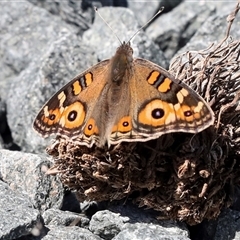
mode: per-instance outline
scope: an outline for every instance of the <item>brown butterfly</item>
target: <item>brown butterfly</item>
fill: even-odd
[[[168,71],[157,65],[147,60],[138,58],[133,59],[133,51],[129,42],[123,42],[117,50],[115,54],[111,59],[105,60],[95,65],[77,76],[56,93],[43,107],[37,116],[34,122],[34,129],[44,137],[48,136],[56,133],[69,138],[77,143],[91,147],[95,144],[100,147],[107,143],[108,145],[117,144],[121,142],[142,142],[157,138],[165,133],[177,132],[198,133],[213,124],[214,120],[214,115],[209,105],[196,92],[179,80],[174,78]]]

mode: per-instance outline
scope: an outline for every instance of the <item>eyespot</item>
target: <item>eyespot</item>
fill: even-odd
[[[125,133],[131,131],[132,129],[132,124],[130,116],[126,116],[122,118],[121,118],[119,122],[115,125],[114,125],[112,129],[112,133],[117,132]]]
[[[59,123],[63,126],[62,127],[70,129],[76,128],[81,126],[83,123],[84,122],[86,113],[84,105],[81,102],[77,101],[70,105],[65,107],[61,118]]]
[[[44,113],[42,117],[42,121],[46,124],[50,126],[51,125],[56,124],[60,117],[60,112],[58,108],[57,109],[49,110],[48,111],[48,106],[47,106],[43,109],[43,113]]]
[[[169,123],[175,121],[175,116],[173,108],[173,105],[163,101],[159,99],[155,99],[145,104],[139,112],[138,117],[138,122],[142,124],[143,125],[148,125],[152,127],[159,127],[167,123]]]
[[[201,117],[201,112],[200,114],[202,107],[201,102],[199,102],[197,106],[192,106],[192,107],[185,105],[175,104],[174,107],[178,119],[183,121],[192,122],[197,119],[200,119]]]
[[[97,135],[99,133],[98,128],[96,125],[96,123],[94,119],[92,118],[90,118],[87,123],[84,129],[84,134],[88,136],[95,135]]]

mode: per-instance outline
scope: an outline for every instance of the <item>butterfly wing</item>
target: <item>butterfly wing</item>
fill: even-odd
[[[38,114],[33,124],[34,129],[43,137],[58,133],[71,138],[76,138],[83,142],[84,145],[91,146],[98,138],[98,128],[92,115],[93,110],[99,100],[98,95],[99,97],[106,83],[106,76],[108,69],[109,60],[105,60],[94,66],[88,70],[78,75],[55,94],[43,107]]]
[[[133,65],[133,73],[129,81],[130,91],[131,96],[129,109],[125,114],[121,114],[115,123],[110,139],[110,143],[113,144],[124,141],[145,141],[156,138],[164,134],[172,132],[177,132],[198,133],[213,124],[214,120],[214,115],[209,105],[205,102],[203,98],[185,84],[171,76],[166,70],[151,62],[143,59],[135,59]]]

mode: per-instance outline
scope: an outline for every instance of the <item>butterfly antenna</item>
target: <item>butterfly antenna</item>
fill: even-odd
[[[139,28],[128,41],[128,43],[138,34],[139,34],[140,31],[145,27],[154,19],[164,10],[164,7],[161,7],[161,9],[159,9],[157,13],[151,18],[141,27],[140,26],[140,30]]]
[[[112,32],[116,38],[117,38],[121,45],[122,45],[122,43],[118,36],[117,35],[114,31],[112,27],[108,24],[98,11],[98,9],[99,8],[95,7],[94,8],[95,11],[98,15],[109,28]]]

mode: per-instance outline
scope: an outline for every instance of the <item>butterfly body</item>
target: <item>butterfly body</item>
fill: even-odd
[[[172,76],[166,70],[155,64],[145,59],[133,59],[133,51],[129,43],[122,43],[117,50],[115,55],[109,60],[102,61],[86,71],[78,75],[53,96],[44,106],[37,116],[34,122],[34,128],[44,137],[54,133],[63,135],[80,144],[90,147],[95,144],[101,147],[107,142],[110,145],[123,142],[146,141],[157,138],[164,134],[172,132],[183,132],[196,133],[201,131],[213,124],[214,118],[212,110],[208,105],[199,95],[186,85]]]

